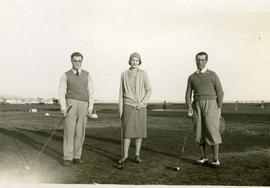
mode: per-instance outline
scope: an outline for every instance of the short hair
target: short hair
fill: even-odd
[[[205,52],[200,52],[196,54],[195,58],[196,60],[198,56],[206,55],[204,56],[206,56],[206,60],[208,60],[208,54]]]
[[[75,52],[71,54],[71,60],[72,60],[74,56],[80,56],[83,60],[83,55],[79,52]]]

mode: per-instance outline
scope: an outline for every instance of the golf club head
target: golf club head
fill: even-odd
[[[31,170],[31,166],[27,165],[23,168],[26,170]]]
[[[117,167],[120,171],[121,170],[125,168],[124,167],[122,164],[118,164]]]

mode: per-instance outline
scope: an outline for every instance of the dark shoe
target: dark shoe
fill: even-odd
[[[63,162],[63,166],[68,167],[72,166],[72,161],[70,160],[64,160]]]
[[[79,159],[73,159],[73,162],[77,164],[83,164],[85,162],[83,160]]]
[[[135,162],[138,163],[142,163],[142,160],[139,155],[136,155],[135,158]]]
[[[127,161],[127,158],[123,159],[120,159],[118,162],[117,168],[119,169],[123,169]]]
[[[127,158],[123,159],[120,159],[118,162],[119,165],[122,165],[126,163],[127,159]]]

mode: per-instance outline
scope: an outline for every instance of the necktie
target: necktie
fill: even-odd
[[[80,71],[76,70],[76,76],[79,76],[79,72]]]

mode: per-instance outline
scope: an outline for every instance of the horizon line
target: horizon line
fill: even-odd
[[[27,97],[11,95],[7,95],[3,94],[4,95],[0,95],[0,99],[5,99],[3,98],[10,99],[40,99],[44,100],[53,99],[59,99],[56,97]],[[233,100],[234,99],[228,99],[230,100],[225,100],[222,102],[227,103],[235,103],[237,100],[240,104],[241,102],[248,103],[248,102],[255,103],[262,102],[263,100],[264,104],[266,102],[270,102],[270,99],[253,99],[241,100],[237,99]],[[151,100],[147,103],[164,103],[164,101],[166,101],[166,103],[185,103],[185,101],[184,100]],[[94,99],[95,103],[118,103],[118,100],[106,100]]]

